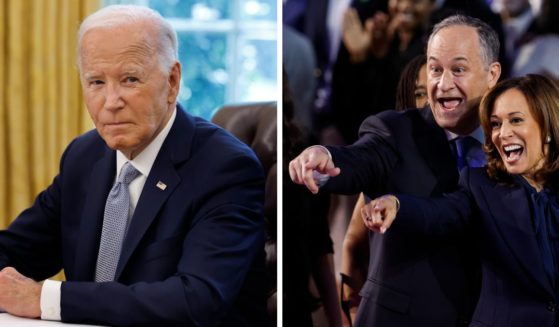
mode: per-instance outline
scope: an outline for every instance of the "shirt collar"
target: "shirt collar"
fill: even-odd
[[[116,161],[117,177],[122,167],[126,162],[130,161],[135,168],[144,176],[148,176],[160,149],[170,130],[176,117],[176,108],[175,108],[171,117],[165,126],[146,148],[132,160],[128,160],[128,159],[121,151],[117,150]]]
[[[469,134],[467,135],[459,135],[451,132],[447,130],[445,130],[448,142],[449,141],[453,140],[461,136],[463,137],[466,136],[470,136],[477,140],[478,141],[483,145],[485,141],[483,131],[483,130],[480,125],[479,127]]]

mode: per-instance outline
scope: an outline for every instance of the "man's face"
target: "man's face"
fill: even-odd
[[[155,33],[149,27],[136,24],[109,28],[92,29],[85,34],[80,45],[81,53],[81,61],[80,74],[85,101],[90,115],[100,135],[111,149],[122,151],[130,160],[143,150],[155,137],[168,121],[174,110],[179,87],[180,75],[180,65],[178,61],[168,72],[163,72],[156,53],[153,38]]]
[[[442,29],[432,38],[427,51],[427,85],[429,101],[435,119],[439,126],[459,135],[466,135],[479,126],[478,108],[480,100],[485,91],[495,85],[500,75],[500,65],[496,62],[487,67],[481,56],[481,50],[477,32],[474,28],[467,26],[451,26]]]

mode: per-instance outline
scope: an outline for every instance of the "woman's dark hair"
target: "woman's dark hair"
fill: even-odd
[[[525,97],[532,115],[540,128],[540,137],[543,148],[548,144],[543,167],[538,170],[533,178],[538,181],[544,181],[545,186],[559,192],[559,87],[550,79],[542,75],[530,74],[525,76],[508,79],[499,83],[485,94],[481,101],[480,108],[480,120],[485,136],[484,150],[487,156],[487,171],[489,176],[498,181],[510,183],[512,178],[507,172],[504,164],[496,148],[491,139],[492,130],[491,117],[497,99],[509,89],[518,89]]]
[[[411,108],[416,108],[416,104],[415,93],[416,83],[418,79],[419,72],[422,66],[426,64],[426,56],[422,54],[417,56],[410,60],[403,70],[399,80],[396,92],[396,96],[395,109],[399,111]]]

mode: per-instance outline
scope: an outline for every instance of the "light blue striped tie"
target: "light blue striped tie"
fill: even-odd
[[[100,246],[97,261],[95,277],[95,282],[102,282],[113,281],[118,263],[128,223],[130,204],[129,185],[140,173],[133,165],[128,162],[123,166],[116,182],[113,186],[107,198],[104,214],[104,218]]]

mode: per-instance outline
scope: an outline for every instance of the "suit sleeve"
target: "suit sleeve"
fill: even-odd
[[[323,187],[326,191],[343,194],[354,194],[365,190],[370,194],[378,194],[385,186],[388,180],[390,174],[399,157],[395,140],[392,132],[384,122],[377,116],[370,116],[363,123],[360,128],[358,141],[349,146],[343,147],[335,147],[329,146],[328,148],[331,153],[335,165],[341,169],[341,173],[336,177],[330,179]]]
[[[263,253],[264,242],[263,195],[264,184],[262,168],[253,156],[213,149],[218,155],[229,159],[219,163],[207,158],[206,169],[198,174],[208,174],[214,178],[205,178],[205,191],[198,197],[196,211],[187,213],[193,215],[189,229],[182,242],[182,251],[174,274],[164,280],[139,282],[128,285],[116,282],[99,283],[89,282],[63,282],[61,289],[62,320],[66,322],[85,322],[115,326],[207,326],[226,325],[231,322],[223,321],[230,313],[257,257]],[[176,217],[176,219],[190,219],[190,217]]]
[[[10,224],[6,230],[0,231],[0,269],[8,266],[12,266],[24,275],[38,281],[51,277],[62,269],[62,257],[60,231],[60,179],[58,175],[49,186],[37,196],[32,206],[24,211]],[[63,161],[67,152],[62,157]]]
[[[400,209],[394,222],[391,228],[394,231],[402,231],[435,236],[446,236],[460,234],[466,231],[472,222],[472,218],[475,214],[475,204],[468,183],[470,174],[468,169],[462,170],[459,189],[452,193],[448,193],[441,197],[437,197],[427,198],[401,194],[397,196],[400,201]]]

